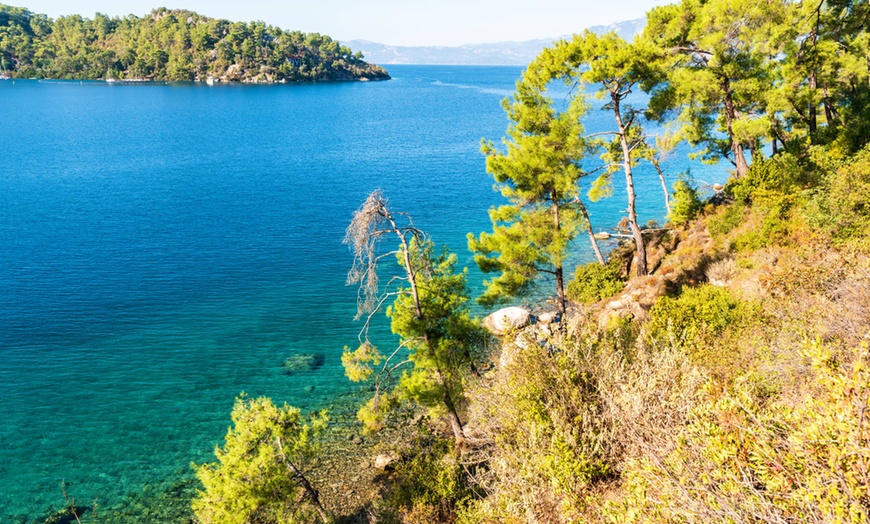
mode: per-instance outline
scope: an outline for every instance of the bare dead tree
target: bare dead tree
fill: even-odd
[[[357,319],[365,316],[366,320],[359,337],[362,349],[374,353],[376,350],[369,340],[369,328],[373,315],[380,311],[386,302],[400,294],[409,294],[412,300],[414,317],[424,326],[439,320],[428,318],[422,304],[418,280],[422,278],[431,278],[433,269],[429,257],[412,257],[413,246],[419,246],[428,241],[428,236],[415,226],[407,214],[390,212],[387,200],[379,190],[374,190],[355,213],[347,230],[344,242],[350,246],[354,254],[354,260],[347,279],[347,285],[359,285]],[[393,372],[412,361],[406,359],[397,363],[393,360],[409,346],[418,344],[432,355],[437,344],[427,327],[415,336],[407,337],[402,333],[404,340],[385,360],[380,370],[375,377],[375,404],[382,389],[393,381]],[[464,440],[464,430],[442,366],[437,362],[431,366],[431,373],[441,391],[441,399],[456,440],[460,442]],[[393,277],[382,292],[378,275],[379,263],[385,258],[398,256],[403,269],[403,275]],[[378,248],[380,242],[388,237],[398,240],[399,249],[382,252]],[[391,290],[395,281],[403,281],[408,287],[398,291]],[[469,352],[464,348],[465,355],[470,363],[472,371],[476,371]]]

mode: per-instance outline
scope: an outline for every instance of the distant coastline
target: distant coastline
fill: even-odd
[[[383,65],[482,65],[505,66],[526,66],[546,47],[551,46],[555,41],[568,36],[557,37],[516,42],[517,41],[476,44],[469,44],[458,46],[396,46],[364,40],[348,40],[345,44],[362,52],[368,61]],[[644,17],[608,25],[592,26],[587,29],[597,34],[603,34],[613,31],[629,42],[642,31],[646,21]]]
[[[191,11],[160,8],[143,17],[130,15],[122,18],[97,14],[92,20],[76,15],[63,16],[56,19],[21,8],[0,4],[0,67],[11,78],[87,80],[103,80],[108,82],[187,81],[258,84],[321,81],[366,81],[391,79],[385,68],[364,61],[362,52],[356,52],[325,35],[286,30],[260,22],[235,22],[207,17]]]

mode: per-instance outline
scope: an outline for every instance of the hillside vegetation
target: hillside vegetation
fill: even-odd
[[[99,13],[91,20],[78,15],[63,16],[54,20],[26,9],[0,4],[0,60],[10,76],[26,78],[79,79],[143,79],[169,81],[204,80],[210,76],[223,81],[263,82],[324,80],[387,79],[389,75],[382,68],[365,62],[361,53],[356,53],[325,35],[288,31],[260,22],[236,22],[210,18],[187,10],[156,9],[146,16],[109,17]]]
[[[400,461],[369,509],[378,522],[549,523],[870,522],[870,350],[870,207],[866,204],[870,188],[870,47],[870,9],[865,2],[752,2],[684,0],[649,12],[646,31],[630,44],[613,35],[582,34],[547,49],[526,69],[506,107],[511,123],[503,146],[484,143],[487,166],[508,204],[492,210],[493,232],[468,237],[481,269],[494,274],[482,298],[485,303],[512,302],[526,294],[539,273],[549,275],[557,312],[565,301],[563,320],[506,330],[496,344],[456,355],[449,361],[460,366],[470,354],[486,372],[465,372],[461,397],[453,397],[462,425],[460,435],[442,410],[428,408],[429,425],[415,442],[392,444]],[[659,198],[663,195],[632,195],[633,167],[647,161],[656,167],[680,140],[691,143],[700,157],[734,164],[732,180],[705,203],[690,176],[681,176],[668,196],[670,222],[666,228],[635,226],[631,198]],[[565,250],[589,228],[599,198],[608,198],[617,176],[628,184],[628,213],[621,226],[630,236],[603,260],[578,268],[563,290],[560,280]],[[607,135],[587,136],[578,123],[587,107],[580,84],[603,97],[614,126]],[[417,403],[421,384],[400,381],[389,408]],[[549,100],[546,89],[556,80],[574,86],[568,103]],[[665,124],[666,134],[650,138],[641,127],[650,120]],[[651,94],[647,105],[634,105],[626,95],[637,88]],[[432,374],[428,391],[440,391]]]

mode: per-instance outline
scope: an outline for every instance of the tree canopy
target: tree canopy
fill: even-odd
[[[285,522],[290,524],[308,522],[324,522],[329,520],[319,500],[318,494],[308,481],[303,471],[303,464],[315,449],[312,439],[325,428],[327,420],[325,413],[316,415],[306,422],[298,409],[287,405],[278,408],[269,398],[252,399],[242,394],[236,401],[232,414],[233,427],[228,429],[224,446],[215,449],[217,462],[195,466],[203,487],[192,504],[199,522],[218,524],[241,524],[253,522]]]
[[[375,396],[359,411],[359,417],[370,431],[380,428],[385,415],[401,401],[411,401],[430,410],[433,416],[445,416],[458,443],[462,442],[465,435],[459,411],[464,392],[463,371],[469,369],[476,373],[472,355],[484,344],[481,328],[471,319],[468,302],[467,272],[456,272],[456,257],[443,250],[436,252],[432,243],[405,215],[391,212],[387,201],[379,191],[374,191],[354,214],[345,239],[354,251],[355,261],[348,277],[348,284],[360,284],[359,315],[370,318],[392,299],[385,312],[391,320],[391,330],[400,337],[399,346],[386,357],[368,339],[368,320],[361,333],[359,347],[355,350],[345,349],[342,360],[349,378],[358,381],[374,378]],[[381,289],[378,280],[378,262],[384,258],[395,256],[402,273]],[[396,238],[398,249],[380,252],[378,245],[385,238]]]
[[[585,224],[590,231],[587,211],[580,198],[579,179],[585,175],[579,163],[589,150],[581,121],[586,109],[585,99],[575,96],[563,111],[558,111],[550,98],[546,96],[547,81],[540,81],[552,65],[544,54],[530,65],[517,85],[513,98],[502,103],[511,121],[504,141],[505,151],[500,150],[492,143],[485,141],[482,148],[487,157],[487,170],[495,179],[497,188],[509,203],[489,211],[494,231],[476,236],[468,235],[469,247],[475,254],[475,261],[485,273],[498,273],[486,283],[487,289],[479,299],[482,304],[494,304],[525,293],[541,272],[554,277],[558,309],[565,313],[565,290],[563,267],[569,244]],[[591,244],[597,250],[594,237]]]

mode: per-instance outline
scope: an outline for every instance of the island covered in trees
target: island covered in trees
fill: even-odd
[[[143,17],[131,15],[120,18],[97,13],[92,20],[78,15],[61,16],[56,19],[21,8],[0,3],[0,73],[19,78],[36,78],[96,80],[210,81],[264,83],[302,81],[384,80],[391,78],[382,67],[364,62],[363,56],[325,35],[285,30],[259,21],[246,23],[210,18],[191,11],[160,8]]]

